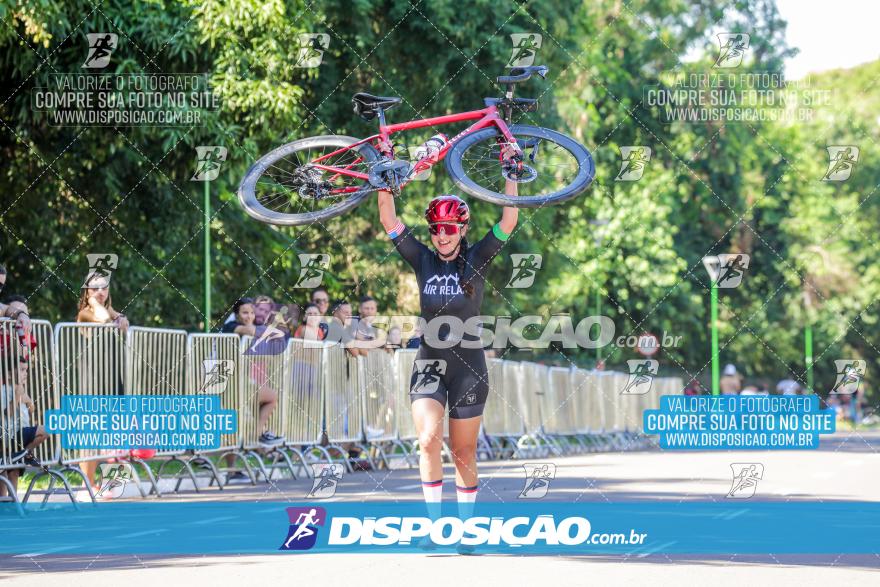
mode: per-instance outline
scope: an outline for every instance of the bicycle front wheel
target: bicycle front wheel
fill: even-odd
[[[277,148],[260,158],[248,171],[239,186],[238,195],[241,204],[248,215],[267,224],[296,226],[321,222],[344,213],[360,204],[373,188],[365,179],[346,173],[369,174],[370,169],[379,157],[378,151],[368,143],[355,146],[359,139],[338,135],[328,135],[297,140]]]
[[[590,152],[575,140],[561,133],[544,128],[525,125],[514,125],[509,128],[524,154],[523,165],[528,169],[518,184],[518,196],[509,196],[505,194],[506,179],[502,172],[500,157],[501,147],[504,138],[496,127],[481,130],[466,136],[452,147],[446,157],[446,166],[451,179],[460,189],[474,197],[497,205],[530,208],[537,208],[566,201],[582,193],[589,187],[595,176],[595,165]]]

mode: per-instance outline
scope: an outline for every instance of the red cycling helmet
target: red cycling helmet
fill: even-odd
[[[430,202],[425,212],[425,218],[431,228],[439,224],[445,224],[464,225],[468,224],[470,216],[468,205],[460,198],[454,195],[443,195],[435,198]],[[453,232],[457,232],[457,228]]]

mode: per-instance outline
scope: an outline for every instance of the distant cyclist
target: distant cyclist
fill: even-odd
[[[445,328],[431,328],[432,320],[438,317],[456,318],[463,323],[480,314],[486,273],[492,260],[502,248],[517,225],[518,209],[511,207],[503,208],[501,220],[476,244],[470,245],[466,239],[470,217],[469,208],[463,200],[453,195],[445,195],[432,199],[425,212],[432,248],[421,243],[396,215],[394,200],[390,192],[379,190],[378,199],[380,220],[400,254],[415,269],[420,295],[421,317],[426,323],[417,357],[423,364],[436,360],[445,361],[446,367],[434,393],[420,393],[416,383],[420,372],[414,367],[411,380],[412,413],[420,447],[420,472],[424,494],[431,518],[439,517],[443,476],[441,457],[443,434],[444,408],[449,404],[449,433],[456,472],[457,499],[462,516],[472,512],[478,486],[476,447],[482,414],[489,392],[487,367],[483,349],[473,344],[462,346],[461,342],[479,340],[478,336]],[[517,196],[517,183],[508,180],[505,193]]]

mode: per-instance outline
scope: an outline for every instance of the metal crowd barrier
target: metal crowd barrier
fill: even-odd
[[[122,395],[125,391],[125,346],[123,334],[114,324],[75,323],[57,323],[54,328],[55,362],[55,387],[59,397],[63,395]],[[78,450],[62,449],[61,456],[62,471],[80,477],[85,489],[93,500],[92,480],[86,478],[82,468],[88,462],[102,461],[121,455],[120,451],[82,449]]]
[[[60,323],[53,328],[47,321],[34,320],[33,331],[38,346],[32,351],[25,385],[36,405],[36,420],[46,410],[59,407],[61,395],[168,394],[221,394],[224,408],[238,412],[238,433],[224,435],[219,448],[162,454],[158,481],[169,463],[178,462],[176,492],[187,475],[198,492],[197,479],[205,473],[222,489],[221,473],[245,472],[252,483],[269,480],[277,470],[288,470],[292,476],[311,475],[310,463],[340,461],[351,471],[348,450],[359,446],[372,466],[389,466],[396,457],[415,467],[417,437],[410,413],[409,384],[417,350],[403,349],[391,353],[377,348],[357,357],[337,343],[284,339],[253,344],[253,339],[230,334],[188,334],[181,330],[131,327],[125,338],[114,324]],[[623,394],[629,375],[487,358],[490,390],[482,428],[480,452],[492,458],[516,458],[636,446],[643,410],[658,407],[659,395],[681,393],[681,378],[656,378],[646,394]],[[5,409],[19,372],[14,368],[22,352],[12,321],[0,319],[0,427],[0,472],[17,468],[15,439],[5,431],[16,429],[16,418]],[[149,493],[161,494],[148,464],[132,456],[93,450],[61,450],[57,436],[51,436],[34,452],[50,478],[48,497],[56,486],[72,493],[64,473],[78,475],[91,495],[91,487],[76,464],[118,457],[143,466],[153,486]],[[264,402],[274,398],[276,404],[264,426],[259,426],[261,394]],[[260,437],[268,429],[284,437],[283,443],[268,445]],[[0,483],[12,490],[9,481],[0,474]],[[137,488],[146,496],[137,477]]]
[[[21,346],[14,321],[5,318],[0,321],[0,484],[6,492],[0,501],[14,501],[22,514],[16,485],[8,477],[18,481],[18,472],[23,469],[24,439],[21,431],[26,426],[43,427],[42,416],[46,410],[56,408],[58,401],[52,382],[54,352],[51,324],[43,320],[32,320],[31,335],[36,344],[34,348]],[[57,437],[49,436],[31,452],[41,466],[41,472],[32,479],[26,493],[25,502],[34,491],[37,480],[45,476],[49,477],[49,488],[42,492],[46,501],[59,488],[74,501],[73,493],[67,479],[54,468],[59,459]],[[33,411],[26,406],[22,392],[26,393],[34,403]]]

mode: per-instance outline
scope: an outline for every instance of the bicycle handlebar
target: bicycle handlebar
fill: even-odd
[[[550,70],[547,66],[542,65],[538,66],[519,67],[511,68],[509,76],[499,76],[496,81],[500,84],[509,84],[522,82],[527,80],[534,74],[539,74],[543,79]]]

